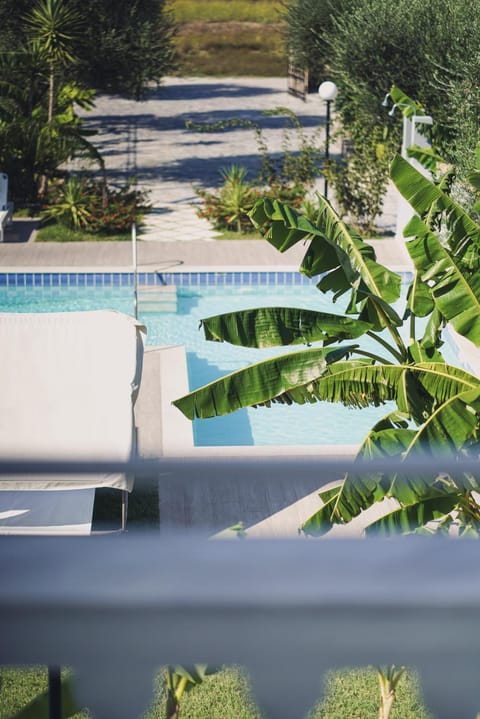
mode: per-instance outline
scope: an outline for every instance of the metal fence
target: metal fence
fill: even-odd
[[[401,664],[418,669],[427,705],[438,718],[474,719],[480,707],[478,683],[480,644],[480,565],[476,541],[417,537],[353,540],[212,540],[192,532],[187,534],[133,533],[84,537],[0,537],[0,664],[68,665],[74,667],[79,701],[100,718],[133,719],[150,702],[153,673],[163,664],[241,664],[251,673],[256,697],[268,716],[283,719],[304,716],[321,693],[323,672],[343,666]],[[292,464],[273,460],[254,461],[230,460],[231,474],[217,481],[234,482],[255,470],[259,487],[282,480],[282,466],[287,466],[292,481],[314,467],[320,479],[351,468],[349,461],[297,461],[297,476],[291,476]],[[177,473],[193,482],[212,481],[208,474],[214,462],[170,459],[162,462],[121,465],[124,471],[136,470],[138,477],[157,475],[161,492],[162,478]],[[24,474],[27,470],[72,472],[99,471],[99,466],[32,464],[0,463],[0,474]],[[412,465],[408,472],[425,471],[425,466]]]

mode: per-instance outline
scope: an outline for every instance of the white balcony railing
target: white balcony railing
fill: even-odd
[[[133,719],[150,702],[153,672],[164,664],[241,664],[250,671],[258,700],[270,717],[290,719],[303,716],[321,693],[321,676],[326,670],[344,666],[402,664],[418,669],[427,706],[441,719],[474,719],[480,708],[480,573],[479,546],[476,541],[414,537],[355,540],[277,540],[211,541],[203,534],[131,533],[85,537],[2,537],[0,543],[0,663],[74,666],[79,703],[88,706],[97,718]],[[176,472],[193,482],[211,481],[211,462],[177,460],[121,466],[124,471],[136,470],[138,475],[158,475],[159,482]],[[236,459],[229,476],[216,480],[236,482],[254,469],[259,483],[282,481],[284,461],[245,462]],[[297,461],[297,472],[292,481],[315,469],[320,478],[349,468],[349,462]],[[87,471],[85,464],[55,467],[35,464],[36,471]],[[34,466],[2,463],[0,471],[24,473]]]

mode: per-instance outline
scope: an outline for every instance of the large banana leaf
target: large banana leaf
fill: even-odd
[[[441,363],[431,362],[414,365],[372,364],[370,360],[360,359],[344,360],[348,354],[359,348],[356,344],[342,348],[332,349],[310,349],[283,355],[248,366],[195,390],[173,402],[188,418],[198,417],[203,418],[224,415],[244,407],[255,406],[269,406],[273,404],[302,404],[320,401],[338,402],[350,407],[380,406],[388,401],[395,401],[399,410],[420,424],[434,405],[443,402],[453,395],[480,387],[480,381],[464,370]]]
[[[447,319],[459,334],[466,337],[476,345],[480,347],[480,276],[464,272],[456,259],[441,242],[435,234],[429,231],[425,224],[418,217],[411,225],[415,230],[417,237],[407,243],[407,248],[416,268],[424,282],[429,284],[431,293],[436,306],[441,315]]]
[[[462,369],[440,362],[425,362],[414,365],[370,364],[356,360],[331,363],[320,378],[312,382],[309,388],[312,395],[319,400],[342,403],[347,406],[354,407],[378,406],[390,400],[395,401],[399,411],[412,418],[419,424],[424,422],[431,408],[461,393],[480,388],[480,380]]]
[[[400,292],[400,276],[375,261],[375,253],[371,246],[364,242],[359,235],[344,223],[331,206],[327,200],[318,195],[319,211],[315,225],[302,215],[276,200],[260,200],[249,215],[256,226],[271,225],[266,237],[268,241],[281,251],[285,251],[302,239],[311,241],[300,270],[309,277],[334,270],[335,281],[331,280],[330,290],[343,291],[360,279],[368,292],[381,297],[387,302],[392,302],[398,299]]]
[[[375,331],[380,331],[386,327],[393,328],[402,326],[402,320],[393,307],[378,296],[373,295],[367,292],[360,292],[357,296],[353,296],[353,302],[346,312],[353,312],[357,309],[356,300],[361,300],[359,319],[365,322],[369,322]]]
[[[417,270],[414,275],[413,279],[409,287],[407,297],[407,306],[411,313],[417,317],[424,317],[430,315],[434,307],[434,302],[432,296],[431,289],[426,282],[423,282],[419,273]]]
[[[322,236],[321,231],[303,215],[298,213],[280,201],[267,198],[258,201],[249,214],[254,225],[259,228],[269,225],[268,241],[283,253],[292,247],[298,242],[308,239],[312,236]]]
[[[421,505],[426,501],[437,498],[443,500],[453,494],[458,495],[463,487],[469,485],[468,481],[448,486],[435,475],[402,473],[397,472],[390,474],[368,473],[368,463],[364,463],[365,469],[346,476],[342,484],[326,498],[324,506],[301,527],[306,533],[319,535],[329,531],[335,523],[347,523],[373,504],[387,497],[394,497],[399,503],[399,509],[414,508],[407,512],[397,514],[396,519],[392,518],[392,525],[412,520],[427,509]],[[417,430],[399,427],[400,419],[385,421],[386,429],[371,432],[363,443],[358,456],[361,461],[378,458],[398,457],[403,463],[414,455],[437,457],[439,452],[455,456],[478,432],[480,421],[480,381],[474,390],[460,391],[455,380],[449,398],[427,417],[423,425]],[[384,521],[383,527],[388,527],[388,520]],[[445,387],[440,394],[445,396]],[[429,509],[433,513],[433,503]]]
[[[421,147],[417,145],[412,145],[407,150],[407,156],[416,160],[424,167],[431,172],[435,172],[439,163],[443,161],[443,159],[436,151],[429,147]]]
[[[480,226],[447,194],[431,182],[400,155],[396,155],[391,165],[391,177],[400,192],[420,216],[425,216],[431,211],[432,205],[445,212],[447,226],[451,234],[451,243],[455,253],[462,257],[468,250],[470,243],[480,248]],[[403,231],[406,236],[413,234],[410,225]]]
[[[356,349],[356,344],[334,349],[316,348],[293,352],[253,364],[206,385],[172,402],[191,420],[195,417],[204,418],[228,414],[241,408],[263,404],[268,405],[274,401],[303,404],[307,402],[314,402],[315,398],[308,388],[310,384],[324,373],[329,364],[340,360]]]
[[[476,388],[465,391],[454,392],[432,412],[429,415],[405,449],[403,460],[408,459],[420,447],[427,450],[434,456],[441,454],[454,454],[461,450],[467,442],[478,433],[480,422],[480,384]]]
[[[354,339],[364,334],[373,326],[369,323],[340,315],[305,309],[282,307],[265,307],[222,314],[203,319],[201,323],[207,340],[225,342],[239,346],[260,348],[323,341],[328,344],[333,342]]]
[[[389,93],[392,101],[397,107],[400,112],[407,117],[411,117],[414,115],[425,114],[423,107],[415,101],[396,85],[392,85]]]
[[[400,507],[366,527],[366,534],[389,536],[401,533],[401,534],[416,533],[424,531],[430,523],[434,522],[447,529],[450,523],[445,520],[458,506],[462,499],[462,493],[453,491],[444,496],[433,495],[406,507]]]

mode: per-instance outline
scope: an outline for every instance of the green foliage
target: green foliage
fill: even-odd
[[[331,170],[331,180],[335,189],[335,200],[340,211],[363,235],[371,237],[375,232],[375,220],[381,213],[389,178],[389,159],[391,159],[391,148],[385,140],[382,130],[377,126],[370,127],[359,122],[351,127],[351,136],[352,150],[344,157],[332,163]]]
[[[241,22],[270,23],[278,21],[278,14],[281,4],[279,0],[257,0],[253,3],[248,0],[229,0],[228,4],[220,0],[176,0],[173,9],[176,22],[180,23],[204,21],[212,23],[227,22]]]
[[[427,108],[437,123],[438,135],[436,143],[447,161],[464,167],[463,178],[474,165],[473,149],[479,140],[480,92],[477,80],[479,65],[478,40],[480,17],[475,0],[445,0],[439,12],[438,0],[361,0],[339,4],[330,0],[292,0],[286,3],[286,15],[288,43],[295,60],[313,71],[316,85],[325,76],[325,67],[340,89],[335,105],[340,134],[353,144],[353,154],[340,163],[332,178],[342,211],[358,226],[370,229],[386,190],[388,164],[400,147],[402,126],[396,117],[390,118],[380,102],[392,85],[400,87]],[[459,197],[470,209],[472,197],[462,189]]]
[[[76,229],[81,229],[88,225],[91,215],[87,207],[88,202],[88,197],[84,190],[83,183],[77,178],[73,177],[68,179],[65,183],[59,186],[55,194],[52,204],[48,205],[42,212],[42,219],[47,220],[55,220],[69,227]]]
[[[130,231],[133,222],[139,222],[147,208],[146,199],[146,194],[127,185],[123,187],[113,187],[95,179],[72,176],[65,181],[60,181],[50,193],[49,202],[44,207],[41,214],[42,219],[47,222],[52,220],[68,228],[106,236]]]
[[[148,83],[160,82],[163,76],[175,68],[173,39],[176,29],[172,14],[164,0],[143,0],[139,2],[130,2],[126,0],[69,0],[63,4],[66,12],[78,15],[84,31],[70,35],[73,41],[68,50],[71,57],[75,57],[77,61],[68,78],[82,85],[127,95],[139,99],[148,89]],[[7,52],[26,43],[27,35],[23,19],[32,9],[31,0],[0,0],[0,19],[2,23],[2,35],[0,39],[0,51]],[[49,1],[56,4],[55,0],[48,0],[42,4],[47,7]]]
[[[9,176],[9,189],[16,205],[36,204],[38,194],[45,195],[48,181],[57,175],[61,166],[74,155],[92,159],[103,168],[103,162],[98,152],[88,139],[91,134],[83,130],[81,122],[75,110],[77,106],[89,110],[93,105],[93,91],[85,89],[72,80],[66,80],[64,76],[73,60],[72,47],[74,32],[78,26],[78,14],[59,0],[45,0],[36,4],[25,18],[25,31],[30,33],[30,41],[19,52],[7,51],[0,54],[0,166]]]
[[[321,153],[316,143],[316,136],[307,138],[298,117],[289,108],[275,108],[262,114],[285,117],[287,122],[283,132],[282,145],[282,154],[277,158],[269,150],[260,124],[247,120],[235,119],[209,124],[187,123],[187,127],[194,128],[198,131],[216,131],[231,127],[246,127],[254,130],[258,147],[261,157],[261,166],[258,176],[251,182],[246,180],[247,169],[234,165],[222,171],[223,183],[217,191],[211,191],[198,187],[194,189],[203,202],[198,211],[199,216],[209,219],[216,229],[234,229],[241,234],[255,231],[249,216],[259,198],[277,199],[297,208],[301,205],[318,172],[318,163]]]
[[[17,669],[2,667],[0,671],[0,719],[49,719],[49,703],[47,683],[47,667],[36,667]],[[62,709],[62,719],[86,719],[86,715],[80,712],[73,695],[71,677],[68,671],[63,671],[61,683]]]
[[[72,0],[73,4],[82,14],[88,28],[77,48],[80,61],[77,73],[84,83],[99,90],[117,93],[139,100],[147,93],[149,83],[159,83],[164,75],[175,68],[173,41],[176,29],[172,14],[164,0],[144,0],[137,2],[122,0],[113,3],[108,0]]]
[[[38,46],[50,65],[61,65],[66,66],[76,63],[76,58],[73,49],[74,44],[82,27],[82,20],[79,14],[62,0],[40,0],[25,17],[26,33],[32,43]]]
[[[408,250],[415,268],[402,316],[394,309],[400,293],[400,276],[377,263],[373,249],[340,218],[326,199],[318,196],[318,211],[310,219],[275,200],[260,200],[250,215],[257,228],[267,228],[265,238],[282,253],[302,241],[308,245],[299,271],[320,278],[316,288],[337,298],[348,293],[346,318],[357,320],[350,326],[334,316],[283,308],[264,308],[226,314],[203,320],[206,339],[262,347],[321,341],[323,346],[289,353],[239,370],[196,390],[173,403],[191,418],[230,413],[239,407],[329,401],[359,408],[393,401],[396,406],[369,432],[358,454],[359,469],[320,495],[324,506],[302,526],[305,533],[322,535],[335,525],[347,523],[387,497],[397,501],[386,516],[369,527],[387,534],[397,531],[448,532],[454,526],[460,534],[477,535],[480,528],[480,507],[474,498],[480,487],[477,477],[464,473],[438,475],[428,470],[412,479],[400,470],[373,474],[366,463],[375,458],[395,458],[404,463],[415,457],[477,457],[480,446],[480,379],[467,371],[446,363],[442,353],[442,331],[448,323],[461,335],[480,347],[480,284],[477,277],[480,260],[480,227],[450,195],[451,171],[438,175],[434,153],[426,153],[426,160],[435,173],[432,182],[399,155],[391,165],[392,180],[418,214],[405,229]],[[378,351],[366,350],[358,339],[367,334],[378,346]],[[472,175],[476,188],[479,183],[477,170]],[[357,344],[342,344],[356,338]]]
[[[347,11],[352,4],[352,0],[293,0],[284,2],[282,16],[286,25],[286,42],[289,56],[296,65],[308,70],[310,89],[316,90],[321,82],[328,77],[331,50],[327,39],[334,29],[336,16]]]
[[[399,667],[393,665],[383,668],[378,668],[377,673],[379,682],[380,694],[380,702],[379,719],[389,719],[390,715],[396,695],[398,685],[406,670],[405,666]]]
[[[367,668],[345,669],[338,671],[331,672],[326,676],[325,685],[325,697],[309,715],[309,719],[375,719],[379,716],[377,671],[372,667]],[[431,716],[422,702],[418,677],[413,671],[408,671],[400,678],[396,690],[395,706],[392,715],[403,719],[431,719]]]
[[[166,667],[165,671],[167,695],[165,719],[176,719],[180,711],[180,707],[184,694],[190,691],[204,682],[206,677],[216,672],[216,669],[205,664],[196,664],[188,667],[176,665]]]
[[[184,695],[181,707],[181,719],[261,719],[261,713],[255,703],[248,675],[239,667],[227,667],[208,677],[191,692]],[[351,719],[355,717],[378,717],[378,695],[376,671],[373,667],[358,669],[346,669],[329,673],[325,679],[325,695],[309,715],[309,719]],[[0,719],[9,719],[24,706],[46,689],[46,668],[28,669],[12,669],[3,666],[0,671]],[[396,716],[406,719],[430,719],[430,715],[421,701],[418,676],[409,670],[399,681],[396,693]],[[165,719],[167,697],[165,672],[161,671],[156,678],[155,694],[151,705],[143,719]],[[86,719],[87,713],[83,712],[74,718]]]
[[[216,229],[235,229],[238,233],[254,231],[248,216],[259,196],[255,187],[245,179],[247,172],[243,167],[233,165],[221,172],[223,183],[217,192],[210,192],[201,188],[196,188],[196,193],[203,200],[203,205],[198,211],[198,216],[208,218]]]

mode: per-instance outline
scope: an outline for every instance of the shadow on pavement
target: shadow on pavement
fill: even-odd
[[[263,95],[276,92],[276,90],[265,87],[231,85],[231,84],[221,82],[217,83],[212,83],[198,84],[198,83],[174,85],[166,87],[161,86],[149,93],[147,99],[178,100],[211,99],[217,97],[233,98],[244,97],[250,97],[258,95]]]
[[[26,219],[20,218],[18,219],[14,219],[12,225],[6,228],[4,239],[5,243],[24,243],[32,241],[34,232],[39,228],[39,220],[35,219]]]

